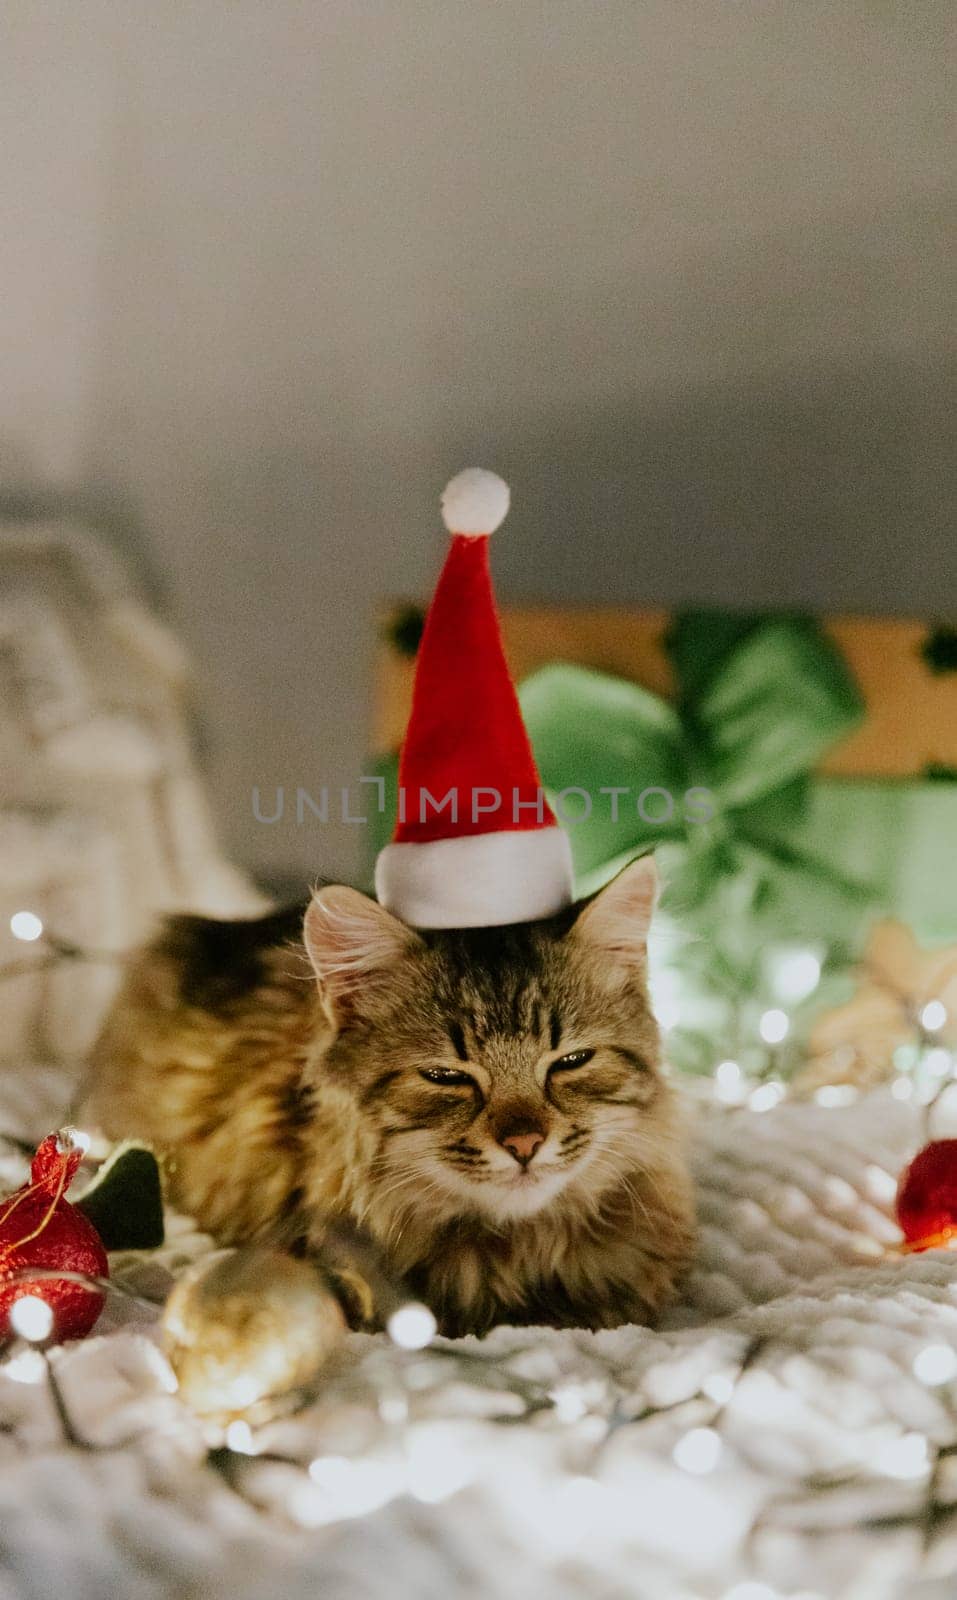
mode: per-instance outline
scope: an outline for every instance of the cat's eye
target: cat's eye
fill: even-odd
[[[469,1073],[453,1068],[436,1067],[420,1069],[420,1076],[430,1083],[446,1087],[472,1087],[475,1081]]]
[[[594,1049],[589,1048],[571,1052],[556,1059],[549,1067],[550,1072],[570,1070],[583,1066],[593,1059],[595,1053]]]

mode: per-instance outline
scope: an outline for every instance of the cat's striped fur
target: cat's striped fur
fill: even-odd
[[[134,965],[95,1051],[91,1113],[108,1134],[144,1136],[166,1155],[173,1199],[225,1242],[270,1239],[320,1253],[324,1221],[341,1216],[368,1229],[410,1287],[431,1305],[444,1332],[484,1331],[498,1320],[603,1326],[650,1318],[671,1295],[693,1245],[692,1203],[672,1092],[660,1072],[658,1032],[645,993],[644,941],[654,893],[652,864],[640,861],[586,906],[541,923],[463,932],[414,933],[357,892],[337,887],[318,891],[302,923],[291,913],[233,925],[177,917]]]

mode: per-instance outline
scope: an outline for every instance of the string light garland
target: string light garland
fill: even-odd
[[[13,914],[9,920],[10,931],[16,939],[22,942],[34,942],[42,936],[44,930],[44,926],[41,918],[33,912],[28,910],[21,910]]]
[[[42,1343],[48,1339],[53,1330],[54,1324],[53,1312],[47,1301],[34,1294],[27,1294],[19,1297],[11,1307],[8,1321],[14,1333],[32,1343]]]
[[[783,1006],[769,1006],[759,1014],[750,1036],[746,1016],[754,1007],[741,1005],[736,1013],[732,1031],[740,1053],[718,1058],[705,1088],[717,1107],[730,1111],[745,1105],[754,1112],[770,1111],[784,1099],[812,1099],[824,1108],[850,1105],[873,1081],[865,1054],[851,1042],[837,1049],[811,1042],[802,1048],[797,1066],[790,1046],[794,1030],[791,1016]],[[864,962],[854,968],[867,978],[870,988],[883,994],[894,1009],[897,1019],[896,1044],[889,1086],[892,1097],[903,1102],[913,1100],[933,1110],[957,1078],[957,1052],[942,1041],[941,1032],[954,1020],[948,1006],[937,996],[927,999],[892,982],[884,970]],[[806,981],[822,970],[822,961],[812,950],[790,952],[791,974],[803,972]],[[693,1093],[697,1080],[691,1079],[688,1086]]]
[[[720,1473],[729,1453],[722,1431],[750,1375],[773,1385],[762,1358],[789,1349],[786,1338],[765,1336],[745,1341],[737,1357],[704,1376],[692,1393],[667,1403],[648,1402],[629,1416],[603,1382],[566,1383],[552,1390],[514,1370],[511,1357],[497,1358],[439,1343],[429,1349],[427,1373],[418,1357],[395,1347],[402,1363],[391,1365],[378,1408],[387,1431],[399,1436],[384,1452],[349,1455],[276,1448],[267,1425],[256,1428],[243,1418],[234,1418],[224,1430],[208,1429],[204,1460],[251,1509],[279,1514],[304,1530],[364,1514],[405,1493],[427,1505],[440,1503],[468,1484],[480,1468],[472,1457],[465,1419],[427,1420],[435,1412],[429,1397],[441,1389],[449,1369],[509,1402],[483,1412],[482,1421],[507,1427],[544,1413],[549,1425],[574,1437],[584,1424],[597,1424],[601,1432],[588,1460],[559,1487],[561,1510],[555,1552],[559,1555],[595,1522],[610,1491],[598,1475],[608,1444],[621,1429],[658,1429],[663,1418],[688,1413],[689,1425],[677,1434],[671,1454],[676,1469],[691,1480]],[[841,1507],[849,1490],[878,1482],[925,1486],[918,1500],[906,1498],[883,1515],[848,1518],[846,1528],[913,1527],[928,1556],[952,1513],[952,1501],[943,1491],[942,1468],[957,1455],[957,1442],[937,1447],[920,1431],[904,1429],[874,1452],[873,1461],[857,1470],[805,1478],[799,1487],[821,1504],[820,1526],[834,1532],[844,1525],[828,1506]],[[88,1438],[76,1424],[49,1350],[33,1345],[15,1351],[0,1367],[0,1375],[30,1383],[46,1382],[65,1444],[78,1451],[108,1453],[115,1447]],[[957,1355],[948,1345],[927,1345],[914,1360],[915,1378],[936,1392],[945,1391],[951,1416]],[[761,1535],[788,1527],[795,1494],[779,1495],[756,1514],[742,1544],[749,1550]],[[331,1392],[303,1391],[293,1420],[324,1398],[335,1408],[346,1394],[354,1403],[357,1396],[341,1374]],[[760,1580],[749,1579],[726,1588],[722,1600],[759,1593]],[[763,1383],[743,1414],[749,1423],[760,1419]],[[389,1388],[393,1402],[401,1385],[405,1406],[391,1412],[382,1404]],[[127,1298],[129,1290],[114,1282],[109,1291]],[[766,1593],[779,1596],[780,1590],[765,1584]]]
[[[418,1302],[410,1302],[397,1308],[388,1319],[387,1332],[394,1343],[404,1349],[413,1351],[424,1349],[436,1335],[437,1329],[436,1319],[428,1307]]]
[[[726,1351],[690,1392],[661,1404],[650,1398],[629,1414],[611,1377],[566,1376],[557,1386],[521,1372],[522,1351],[504,1356],[438,1341],[417,1352],[394,1343],[383,1345],[371,1389],[357,1389],[349,1371],[303,1389],[283,1414],[283,1428],[308,1414],[337,1416],[343,1406],[372,1399],[384,1430],[378,1444],[357,1438],[354,1453],[315,1452],[310,1433],[280,1445],[272,1422],[235,1417],[224,1427],[205,1423],[205,1465],[251,1509],[307,1531],[341,1519],[368,1516],[390,1500],[407,1495],[427,1506],[438,1505],[493,1468],[495,1456],[476,1455],[469,1419],[447,1412],[447,1381],[490,1399],[481,1410],[482,1422],[502,1429],[537,1422],[586,1444],[588,1453],[550,1493],[550,1559],[560,1559],[618,1516],[620,1493],[603,1473],[604,1455],[621,1430],[648,1431],[653,1450],[659,1448],[662,1421],[672,1417],[679,1426],[671,1448],[674,1470],[691,1482],[716,1480],[737,1462],[744,1440],[738,1423],[732,1448],[725,1436],[726,1423],[738,1412],[749,1428],[774,1415],[774,1383],[765,1362],[785,1355],[790,1346],[785,1335],[744,1340],[736,1355]],[[912,1527],[929,1559],[953,1512],[942,1471],[957,1453],[957,1442],[938,1447],[920,1430],[903,1428],[856,1470],[807,1478],[800,1488],[820,1504],[819,1525],[832,1531],[853,1528]],[[65,1446],[80,1452],[109,1453],[114,1446],[91,1439],[77,1423],[57,1372],[58,1354],[42,1341],[15,1346],[0,1367],[0,1376],[27,1385],[46,1384]],[[943,1393],[951,1415],[957,1352],[938,1341],[924,1346],[913,1359],[914,1378],[937,1395]],[[766,1536],[789,1527],[794,1494],[777,1496],[755,1514],[742,1542],[743,1557]],[[850,1490],[882,1482],[898,1486],[901,1498],[883,1514],[863,1518],[844,1503]],[[158,1314],[159,1307],[117,1280],[106,1291]],[[730,1584],[721,1600],[761,1591],[758,1577]],[[154,1351],[162,1389],[181,1400],[173,1373]],[[195,1428],[183,1432],[184,1466],[195,1461]],[[768,1595],[792,1597],[792,1591],[763,1585]],[[439,1396],[444,1420],[435,1421]],[[106,1287],[91,1278],[92,1291]]]

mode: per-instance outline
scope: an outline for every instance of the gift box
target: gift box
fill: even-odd
[[[811,993],[800,998],[791,982],[786,1040],[777,1041],[774,1067],[782,1070],[784,1050],[800,1050],[801,1013],[834,1002],[876,916],[893,916],[929,944],[957,937],[957,633],[944,627],[894,619],[769,617],[697,612],[679,615],[519,610],[503,614],[503,634],[542,778],[571,839],[579,893],[589,894],[638,852],[655,848],[665,881],[660,928],[659,1009],[673,1018],[671,1054],[693,1070],[712,1070],[721,1047],[742,1054],[741,1034],[767,1055],[759,1030],[780,996],[782,962],[817,974]],[[387,801],[372,830],[375,849],[388,837],[394,812],[395,758],[407,715],[420,613],[408,605],[389,612],[378,666],[375,732]]]

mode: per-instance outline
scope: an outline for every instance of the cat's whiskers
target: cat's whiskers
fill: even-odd
[[[651,1223],[651,1212],[646,1200],[637,1187],[640,1180],[652,1193],[652,1197],[658,1200],[663,1208],[667,1208],[667,1197],[662,1194],[658,1181],[658,1177],[654,1169],[644,1166],[639,1174],[614,1167],[610,1168],[611,1188],[623,1193],[633,1202],[647,1222]],[[610,1152],[606,1152],[604,1159],[598,1157],[598,1169],[607,1166]],[[604,1195],[605,1199],[609,1191],[605,1190]]]
[[[377,1234],[384,1222],[385,1238],[396,1248],[417,1214],[421,1217],[421,1202],[430,1197],[449,1198],[439,1183],[425,1171],[413,1171],[400,1177],[383,1191],[377,1191],[372,1206],[367,1214],[371,1220],[373,1212],[381,1209],[386,1213],[373,1229]],[[393,1196],[407,1191],[408,1197],[405,1203],[396,1204]],[[430,1215],[428,1219],[430,1227],[424,1232],[427,1237],[435,1217]]]
[[[633,1182],[624,1153],[613,1149],[593,1146],[587,1165],[587,1173],[582,1175],[583,1181],[587,1174],[587,1184],[575,1196],[576,1204],[584,1205],[594,1221],[601,1221],[610,1194],[619,1190],[631,1195]]]

